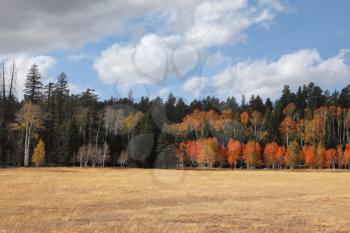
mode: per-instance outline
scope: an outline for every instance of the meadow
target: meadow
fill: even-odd
[[[350,172],[317,171],[290,171],[200,170],[114,169],[46,168],[21,168],[17,169],[0,169],[0,232],[201,232],[350,232]]]

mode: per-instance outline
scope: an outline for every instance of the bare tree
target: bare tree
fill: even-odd
[[[128,159],[128,155],[126,151],[122,151],[119,157],[117,162],[118,162],[119,165],[120,163],[120,167],[125,167],[126,163],[127,165]]]
[[[87,147],[84,145],[80,147],[78,152],[77,155],[79,161],[80,167],[83,167],[84,163],[84,157],[86,156],[87,152]]]
[[[102,162],[103,160],[102,166],[104,167],[105,166],[105,162],[108,158],[109,149],[107,141],[107,137],[109,133],[113,132],[116,136],[117,135],[119,130],[122,126],[122,124],[124,120],[124,113],[122,109],[117,110],[110,106],[107,106],[104,111],[104,126],[105,130],[104,139],[103,151],[103,155]]]
[[[17,113],[16,116],[16,122],[17,123],[13,124],[13,129],[18,130],[24,129],[25,130],[25,134],[24,141],[25,139],[24,158],[24,166],[28,166],[29,164],[30,146],[30,142],[31,138],[33,135],[33,130],[39,130],[44,128],[43,125],[43,120],[44,114],[39,106],[34,104],[33,105],[31,101],[27,101]]]
[[[90,148],[91,146],[91,151],[89,151],[90,155],[89,154],[89,159],[91,163],[92,167],[95,167],[98,162],[99,157],[101,154],[101,153],[100,149],[96,146],[89,145]]]
[[[105,162],[109,160],[110,158],[110,150],[108,145],[105,141],[103,148],[103,151],[102,156],[101,156],[99,161],[101,161],[101,163],[102,167],[105,167]]]

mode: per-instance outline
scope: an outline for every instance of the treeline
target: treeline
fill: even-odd
[[[350,110],[350,86],[334,92],[324,91],[313,83],[299,87],[295,93],[285,86],[280,97],[274,103],[269,99],[263,100],[258,96],[252,96],[247,102],[244,97],[239,105],[233,96],[224,101],[211,96],[201,100],[194,100],[188,104],[181,98],[176,99],[171,93],[165,102],[159,97],[151,100],[147,97],[141,97],[139,101],[134,101],[131,92],[127,98],[114,98],[100,101],[94,90],[89,89],[79,94],[72,94],[69,89],[68,80],[64,73],[59,74],[55,82],[43,84],[39,70],[35,64],[28,70],[23,99],[15,95],[16,72],[15,65],[7,66],[3,64],[1,69],[0,92],[0,166],[29,166],[33,165],[56,166],[112,166],[161,167],[165,168],[178,166],[201,167],[209,167],[280,168],[285,167],[292,168],[301,167],[324,168],[328,167],[343,168],[350,165],[349,144]]]

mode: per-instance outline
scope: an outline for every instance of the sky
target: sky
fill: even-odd
[[[33,62],[38,65],[45,84],[54,81],[61,72],[66,72],[72,93],[79,93],[88,88],[95,89],[101,100],[113,97],[125,97],[131,89],[136,100],[142,96],[166,98],[171,91],[177,97],[182,97],[187,101],[208,96],[213,96],[223,99],[233,96],[239,100],[242,96],[259,95],[265,99],[269,97],[274,99],[279,96],[284,85],[289,85],[293,91],[299,86],[313,82],[325,89],[334,90],[349,84],[350,78],[350,13],[350,0],[192,0],[165,1],[161,0],[89,0],[81,1],[59,0],[2,0],[0,11],[0,57],[8,64],[15,60],[17,71],[17,95],[21,99],[27,70]]]

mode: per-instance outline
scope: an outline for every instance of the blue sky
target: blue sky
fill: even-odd
[[[224,98],[234,96],[238,99],[243,95],[258,94],[265,98],[278,96],[284,84],[290,85],[292,89],[311,81],[329,89],[339,88],[348,84],[350,79],[349,56],[346,50],[350,48],[350,17],[348,13],[350,1],[344,0],[293,0],[261,0],[255,1],[241,0],[195,1],[186,5],[180,2],[169,5],[156,1],[146,1],[140,5],[125,3],[121,1],[105,0],[98,3],[88,0],[84,6],[59,7],[50,5],[37,7],[37,19],[27,24],[34,29],[29,31],[35,33],[36,27],[40,26],[41,32],[18,41],[16,46],[11,44],[0,47],[0,53],[5,57],[15,57],[18,62],[19,90],[23,85],[23,74],[31,62],[42,64],[42,73],[46,81],[54,79],[61,71],[67,74],[73,92],[79,92],[89,87],[95,89],[103,100],[112,96],[126,96],[129,89],[132,89],[136,99],[142,95],[153,97],[157,95],[166,96],[171,92],[188,100],[209,95]],[[56,22],[54,18],[56,13],[51,7],[62,11],[70,21]],[[18,19],[18,26],[27,20],[32,20],[32,15]],[[20,14],[20,7],[9,3],[9,8]],[[86,18],[86,23],[77,16],[79,9]],[[6,34],[10,30],[16,30],[14,34],[20,34],[20,26],[1,33]],[[95,13],[96,6],[101,8],[101,14]],[[1,42],[9,38],[0,35]],[[33,1],[34,6],[39,1]]]

